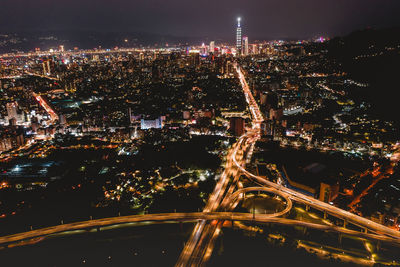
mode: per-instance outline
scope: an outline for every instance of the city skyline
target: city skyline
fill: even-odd
[[[390,0],[379,8],[371,1],[335,2],[323,8],[314,0],[297,3],[293,0],[244,3],[246,8],[235,10],[234,1],[224,9],[219,7],[225,0],[216,3],[212,6],[228,12],[214,19],[207,1],[182,7],[180,0],[165,2],[157,0],[133,4],[118,0],[105,6],[103,0],[92,6],[84,1],[79,6],[59,5],[48,0],[40,0],[32,6],[24,0],[19,0],[11,7],[29,9],[43,20],[42,32],[0,34],[0,262],[6,266],[132,266],[257,266],[261,265],[289,267],[301,265],[335,267],[364,266],[400,266],[400,119],[394,111],[398,101],[392,94],[399,84],[400,56],[400,33]],[[323,36],[295,40],[287,39],[257,40],[257,33],[288,32],[282,26],[298,22],[292,30],[301,35],[303,26],[311,33],[309,22],[322,22],[315,26],[327,29],[330,15],[336,18],[332,28],[342,25],[350,34],[334,38]],[[112,28],[124,29],[118,22],[128,8],[151,16],[142,19],[153,21],[145,27],[137,25],[141,30],[162,31],[164,35],[105,34]],[[74,29],[75,37],[52,34],[47,29],[53,26],[59,30],[63,27],[47,8],[65,7],[59,16],[72,18],[65,25],[80,25],[80,34]],[[89,25],[73,17],[85,12],[85,19],[102,16],[104,24],[96,24],[97,33],[82,31]],[[352,31],[379,18],[376,24],[386,28]],[[188,35],[200,33],[210,27],[207,37],[200,41]],[[260,10],[267,7],[273,12],[260,18]],[[286,12],[295,15],[289,19],[275,19]],[[170,32],[180,33],[185,37],[166,37]],[[172,21],[179,22],[187,18],[187,24],[173,25]],[[124,23],[129,26],[135,18],[128,17]],[[302,17],[310,11],[315,17]],[[195,12],[199,7],[210,12]],[[182,16],[168,17],[176,12]]]

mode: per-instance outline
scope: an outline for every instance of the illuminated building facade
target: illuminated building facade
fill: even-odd
[[[241,24],[241,20],[240,16],[237,20],[236,38],[236,46],[237,54],[240,55],[242,50],[242,33]]]
[[[142,119],[141,122],[141,128],[142,130],[153,129],[161,129],[163,126],[163,121],[162,117],[158,117],[160,118],[152,119]]]
[[[243,37],[243,50],[242,54],[246,56],[249,54],[249,50],[248,37]]]
[[[215,49],[215,42],[213,41],[211,41],[209,47],[209,53],[214,53]]]
[[[17,119],[18,115],[17,113],[17,109],[18,105],[17,102],[11,102],[6,104],[7,109],[7,113],[8,117],[9,120],[15,118],[13,119]]]

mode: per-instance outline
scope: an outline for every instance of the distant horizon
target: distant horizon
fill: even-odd
[[[395,109],[399,101],[395,96],[400,83],[400,0],[119,0],[1,0],[0,22],[0,259],[5,266],[130,266],[249,266],[268,265],[286,267],[301,265],[335,267],[364,266],[400,266],[400,117]]]
[[[24,38],[25,44],[20,44],[10,49],[0,45],[0,53],[12,53],[17,51],[26,52],[32,51],[36,48],[40,48],[45,50],[60,45],[64,45],[67,51],[75,47],[82,49],[91,49],[100,46],[109,49],[117,46],[122,47],[156,46],[161,48],[168,44],[172,46],[178,45],[182,45],[186,43],[190,46],[195,46],[199,45],[203,42],[207,44],[211,41],[215,41],[218,44],[225,43],[230,45],[234,45],[235,41],[233,37],[229,38],[222,38],[214,39],[210,37],[192,36],[179,36],[168,34],[161,34],[145,32],[123,31],[113,31],[103,32],[92,30],[84,30],[86,29],[74,30],[31,30],[8,32],[0,31],[0,40],[5,37],[1,35],[16,35]],[[279,38],[264,38],[248,36],[245,32],[243,35],[249,37],[249,43],[258,42],[266,42],[279,40],[288,41],[298,41],[302,40],[311,41],[319,37],[324,37],[330,39],[345,37],[356,32],[361,32],[370,30],[375,31],[383,31],[400,29],[400,27],[384,27],[380,28],[374,27],[368,27],[355,30],[342,35],[331,36],[323,34],[308,37],[308,38],[285,37]],[[40,37],[49,37],[53,34],[56,37],[61,39],[55,40],[40,40]],[[123,42],[125,39],[129,39],[127,43]],[[40,41],[43,43],[38,43]]]
[[[223,42],[235,42],[234,35],[235,28],[233,28],[232,33],[229,37],[221,37],[213,38],[212,36],[198,35],[182,35],[163,33],[150,32],[146,31],[138,31],[116,30],[110,30],[104,31],[88,29],[54,29],[50,30],[38,29],[15,30],[11,31],[0,30],[0,35],[15,34],[27,34],[31,35],[38,34],[82,34],[89,33],[102,35],[117,34],[137,35],[167,37],[178,39],[201,39],[213,41],[221,40]],[[288,41],[305,40],[309,40],[320,36],[330,38],[344,37],[355,32],[374,30],[378,31],[383,30],[400,29],[400,26],[373,27],[367,26],[367,27],[355,29],[339,34],[318,33],[307,36],[300,37],[296,36],[266,36],[251,36],[244,31],[243,36],[249,37],[249,41],[253,40],[260,41],[266,41],[283,40]]]

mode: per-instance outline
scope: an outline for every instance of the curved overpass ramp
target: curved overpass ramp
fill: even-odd
[[[364,233],[347,229],[341,227],[317,224],[283,218],[276,217],[275,214],[256,214],[244,213],[222,212],[196,212],[192,213],[170,213],[156,214],[138,215],[118,217],[100,219],[73,223],[60,225],[31,231],[2,237],[0,237],[0,245],[5,246],[8,244],[26,240],[39,237],[47,236],[68,231],[88,229],[93,228],[126,223],[152,221],[156,222],[173,221],[189,221],[204,220],[208,221],[213,220],[225,220],[249,222],[260,223],[270,223],[293,226],[301,226],[325,231],[341,233],[358,237],[384,241],[400,244],[400,240],[385,236],[368,233]]]

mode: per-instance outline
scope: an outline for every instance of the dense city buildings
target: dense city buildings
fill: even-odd
[[[382,85],[396,87],[396,76],[388,65],[394,60],[400,60],[400,39],[396,29],[359,31],[344,37],[328,38],[320,36],[298,40],[282,39],[262,41],[257,39],[239,17],[230,31],[230,40],[205,38],[200,41],[158,42],[151,45],[140,45],[126,37],[122,38],[123,47],[105,46],[99,41],[96,48],[80,49],[81,44],[69,44],[67,40],[52,36],[38,37],[45,43],[52,41],[50,48],[35,43],[32,49],[8,51],[0,56],[0,259],[12,266],[22,266],[30,262],[17,254],[41,255],[44,248],[55,254],[41,259],[33,257],[33,264],[44,266],[77,266],[82,263],[97,266],[137,264],[141,266],[189,266],[264,265],[267,252],[273,266],[294,266],[302,261],[311,266],[399,266],[400,222],[400,121],[394,111],[380,101],[391,96]],[[20,42],[17,34],[1,35],[0,45]],[[71,243],[71,252],[57,252],[63,242]],[[379,79],[371,76],[371,69],[378,74]],[[169,242],[159,242],[161,237]]]

